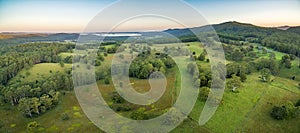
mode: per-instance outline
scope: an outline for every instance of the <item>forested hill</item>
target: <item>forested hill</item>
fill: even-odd
[[[275,28],[260,27],[255,25],[236,22],[226,22],[220,24],[212,25],[219,37],[221,42],[228,44],[237,45],[242,45],[246,42],[251,43],[257,43],[261,45],[266,46],[275,50],[290,54],[296,55],[296,56],[300,57],[300,27],[292,27],[287,30],[282,30]],[[189,29],[171,29],[163,31],[179,38],[184,42],[192,41],[196,41],[198,40],[192,33]],[[197,31],[205,32],[209,26],[203,26],[201,27],[190,28]]]
[[[283,31],[276,28],[271,28],[261,27],[250,24],[235,22],[236,21],[232,22],[227,22],[219,24],[211,25],[219,35],[230,36],[236,37],[238,38],[257,37],[263,38],[276,32]],[[168,30],[163,31],[178,37],[183,36],[191,35],[193,33],[188,29],[168,29]],[[202,27],[197,27],[191,28],[192,30],[199,31],[205,31],[205,28],[206,30],[208,26],[200,26]]]
[[[55,34],[45,34],[41,35],[25,36],[17,36],[10,38],[0,39],[0,46],[12,46],[25,43],[34,42],[47,42],[47,41],[51,42],[55,41],[59,42],[62,41],[69,40],[73,41],[78,39],[79,35],[80,34],[74,33],[57,33]]]

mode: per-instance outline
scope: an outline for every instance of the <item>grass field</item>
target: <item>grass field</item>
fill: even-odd
[[[9,110],[6,109],[9,107],[1,107],[0,111],[0,115],[1,119],[4,123],[4,127],[0,128],[0,132],[7,132],[5,131],[14,132],[21,132],[26,133],[27,131],[27,125],[29,122],[36,121],[40,124],[40,132],[100,132],[100,130],[89,121],[82,111],[78,103],[74,93],[73,92],[71,93],[67,93],[66,95],[62,96],[60,101],[61,101],[58,106],[42,115],[36,118],[27,118],[23,116],[22,115],[17,109],[16,107],[13,107]],[[61,114],[64,114],[62,113],[67,113],[71,119],[67,120],[61,120]]]
[[[10,81],[14,81],[19,80],[22,82],[32,82],[39,79],[39,78],[43,77],[47,77],[52,74],[55,74],[57,72],[62,72],[67,68],[71,68],[72,64],[64,64],[64,67],[60,67],[62,66],[58,63],[43,63],[41,64],[37,64],[27,70],[25,69],[18,73],[19,74]]]
[[[63,52],[64,53],[60,53],[59,56],[64,59],[65,58],[69,56],[77,55],[73,53]]]
[[[148,107],[153,106],[162,110],[166,109],[172,106],[173,102],[173,99],[176,99],[176,95],[177,91],[175,86],[177,83],[177,78],[175,75],[177,70],[174,67],[171,71],[170,69],[166,75],[167,81],[167,88],[163,96],[158,101],[154,103],[149,106],[140,106],[126,102],[125,104],[131,107],[132,107],[133,110],[137,109],[141,107],[147,107],[147,108],[149,112],[152,109]],[[103,80],[99,80],[101,81],[98,81],[98,87],[102,95],[107,102],[107,103],[112,104],[112,101],[110,96],[112,92],[116,91],[115,90],[114,83],[113,85],[112,80],[109,85],[105,85]],[[149,91],[150,87],[150,85],[148,79],[143,80],[135,78],[130,78],[130,85],[137,91],[143,93]],[[129,118],[129,116],[128,115],[132,112],[130,111],[129,111],[125,113],[119,113]]]

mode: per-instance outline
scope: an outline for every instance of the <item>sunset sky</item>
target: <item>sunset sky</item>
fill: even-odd
[[[82,32],[87,24],[102,10],[117,1],[113,0],[0,0],[0,32]],[[294,26],[300,26],[300,0],[247,0],[243,1],[233,0],[184,0],[200,12],[210,24],[215,24],[230,21],[235,21],[247,23],[251,23],[255,25],[271,27],[287,25]],[[162,30],[172,28],[173,25],[159,20],[155,20],[156,23],[151,23],[155,19],[145,18],[145,23],[147,20],[147,27],[141,28],[136,28],[135,26],[128,24],[126,30],[134,31],[153,30]],[[141,2],[138,6],[142,9],[148,5]],[[162,25],[158,25],[157,22],[162,23]],[[187,15],[187,19],[191,19]]]

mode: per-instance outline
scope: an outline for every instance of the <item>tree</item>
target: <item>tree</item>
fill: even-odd
[[[64,67],[64,62],[61,61],[60,64],[61,67]]]
[[[284,63],[286,68],[290,69],[292,66],[291,60],[289,59],[287,59],[287,61],[286,59]]]
[[[231,59],[234,61],[242,61],[242,60],[244,56],[244,54],[239,50],[235,50],[231,55]]]
[[[227,88],[231,89],[232,92],[239,92],[236,90],[242,86],[242,85],[240,77],[239,77],[235,75],[233,76],[232,77],[232,78],[228,80],[227,84]]]
[[[32,98],[31,99],[31,108],[33,113],[40,115],[40,109],[39,108],[41,104],[38,98],[34,97]]]
[[[202,53],[198,56],[198,60],[203,61],[205,60],[205,55],[206,54]]]
[[[284,55],[281,60],[281,64],[285,64],[283,65],[287,68],[291,68],[292,63],[291,65],[291,59],[289,55]]]
[[[101,65],[101,61],[97,60],[95,62],[95,66],[100,66]]]
[[[300,98],[295,105],[297,107],[299,107],[300,105]]]
[[[37,132],[38,130],[39,125],[40,126],[36,121],[32,121],[34,122],[31,122],[27,124],[27,128],[28,132]]]
[[[199,99],[202,101],[206,101],[211,90],[209,89],[211,88],[205,87],[201,87],[200,90],[199,95]]]
[[[246,72],[241,71],[243,72],[239,72],[239,76],[242,82],[245,82],[247,78],[246,74],[244,73]]]
[[[144,79],[148,78],[148,77],[153,69],[153,66],[150,64],[146,65],[143,65],[141,71],[140,69],[140,73],[136,76],[140,79]]]
[[[271,113],[271,117],[273,117],[273,118],[278,120],[282,120],[287,117],[287,112],[285,108],[284,107],[280,107],[276,106],[274,107],[273,108]]]
[[[287,113],[287,117],[288,119],[295,118],[298,114],[299,113],[300,113],[299,111],[298,113],[298,109],[300,112],[300,108],[294,106],[294,104],[292,102],[288,101],[283,107],[285,108]]]
[[[269,82],[271,77],[271,74],[269,69],[265,68],[261,70],[261,78],[263,82]]]
[[[124,103],[126,101],[117,93],[119,92],[114,92],[111,94],[111,98],[113,102],[113,103],[120,104],[120,103]]]
[[[270,60],[276,60],[276,54],[273,52],[271,52],[269,56]]]
[[[40,101],[41,105],[42,105],[47,109],[51,109],[53,105],[52,104],[52,98],[48,97],[50,96],[45,94],[44,95],[40,97]]]
[[[61,120],[65,120],[63,121],[68,120],[70,119],[70,118],[68,114],[69,113],[62,113],[61,116]]]
[[[288,101],[287,103],[282,106],[274,106],[272,110],[271,115],[273,118],[278,120],[289,119],[297,117],[300,113],[300,108],[296,106],[294,106],[294,104],[292,102]]]
[[[20,109],[22,113],[27,116],[32,117],[31,104],[31,100],[28,98],[24,98],[20,99],[18,107],[19,107],[19,111]]]
[[[144,120],[148,118],[148,116],[146,112],[145,114],[146,109],[144,108],[139,108],[139,109],[131,113],[131,118],[135,120]]]
[[[59,100],[60,93],[58,92],[53,91],[55,90],[50,90],[49,94],[52,98],[53,100],[52,104],[54,104],[54,105],[58,104]]]
[[[110,82],[109,78],[105,78],[104,81],[105,84],[110,84]]]

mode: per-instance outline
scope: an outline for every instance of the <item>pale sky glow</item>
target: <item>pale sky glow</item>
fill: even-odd
[[[90,20],[104,8],[115,2],[114,0],[37,0],[0,0],[0,32],[78,32],[82,32]],[[233,0],[186,0],[186,2],[193,6],[196,9],[206,18],[209,23],[214,24],[230,21],[236,21],[255,24],[255,25],[271,27],[287,25],[294,26],[300,26],[300,0],[247,0],[243,1]],[[174,27],[181,27],[176,24],[169,21],[159,20],[152,18],[144,18],[144,20],[134,20],[122,25],[121,31],[134,31],[157,30],[162,30]],[[135,5],[143,8],[143,6],[148,6],[146,5]],[[141,21],[143,21],[143,25],[139,25]],[[187,19],[191,19],[187,14]]]

